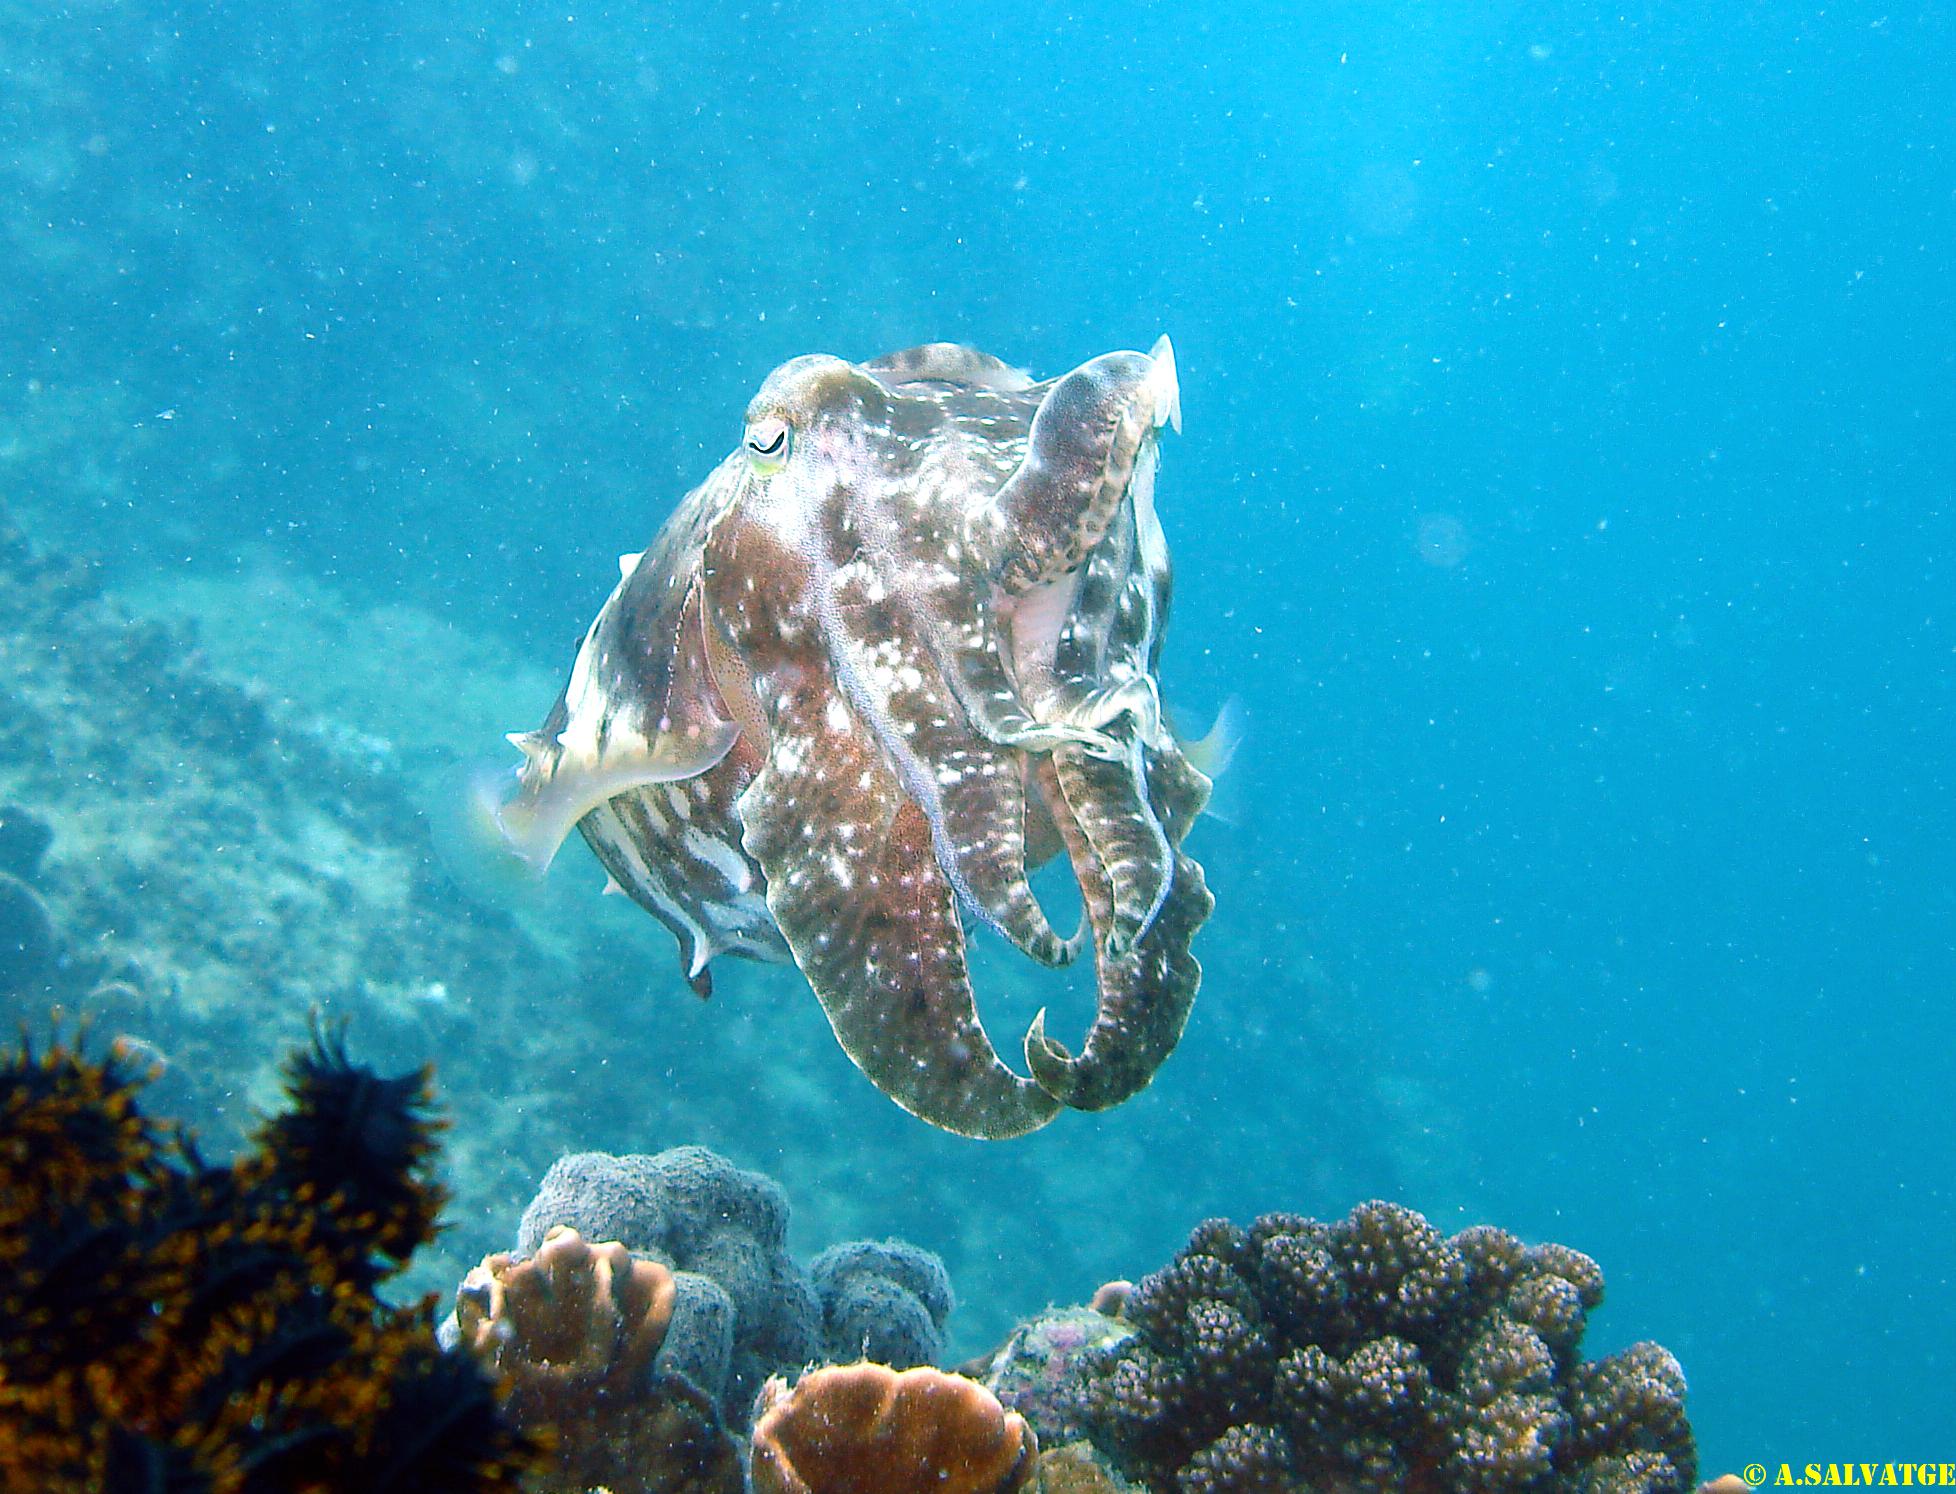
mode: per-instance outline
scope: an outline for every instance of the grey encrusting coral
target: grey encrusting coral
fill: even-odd
[[[1167,1494],[1283,1494],[1307,1489],[1444,1491],[1449,1494],[1568,1490],[1572,1494],[1685,1494],[1696,1477],[1695,1443],[1684,1411],[1684,1377],[1673,1356],[1647,1342],[1593,1362],[1579,1356],[1587,1316],[1602,1300],[1603,1274],[1590,1258],[1560,1245],[1526,1246],[1506,1231],[1478,1226],[1447,1238],[1411,1209],[1375,1201],[1330,1224],[1285,1213],[1267,1214],[1246,1229],[1217,1219],[1201,1224],[1172,1263],[1143,1280],[1120,1308],[1125,1333],[1072,1359],[1058,1393],[1003,1355],[992,1378],[1042,1433],[1058,1418],[1074,1419],[1121,1472]]]
[[[676,1297],[656,1367],[683,1375],[740,1422],[767,1376],[821,1360],[871,1359],[901,1367],[934,1363],[943,1353],[942,1331],[954,1301],[943,1262],[929,1252],[901,1241],[858,1241],[830,1247],[804,1272],[786,1250],[789,1203],[779,1184],[699,1146],[681,1146],[654,1155],[570,1154],[547,1171],[518,1228],[516,1256],[534,1256],[555,1229],[573,1229],[586,1240],[618,1243],[673,1272]]]
[[[901,1368],[935,1364],[943,1352],[942,1332],[954,1301],[948,1274],[936,1255],[900,1240],[850,1242],[830,1247],[815,1258],[809,1269],[822,1307],[824,1344],[831,1359],[861,1358]]]

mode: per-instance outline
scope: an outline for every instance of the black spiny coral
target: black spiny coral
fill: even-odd
[[[437,1149],[426,1070],[388,1079],[349,1061],[338,1035],[322,1034],[288,1060],[285,1073],[293,1108],[267,1121],[258,1138],[268,1183],[292,1198],[328,1202],[327,1217],[352,1231],[345,1242],[351,1248],[365,1247],[398,1266],[432,1237],[446,1194],[425,1175]]]
[[[38,1055],[26,1044],[0,1061],[0,1428],[0,1487],[58,1491],[111,1488],[253,1494],[263,1491],[513,1490],[529,1449],[501,1422],[491,1386],[469,1362],[437,1351],[426,1305],[403,1311],[383,1306],[373,1292],[432,1233],[443,1196],[425,1174],[435,1146],[425,1075],[386,1080],[347,1060],[338,1040],[322,1037],[287,1066],[291,1109],[264,1124],[256,1148],[225,1168],[206,1165],[167,1128],[140,1114],[137,1075],[114,1058],[97,1060],[60,1041]]]

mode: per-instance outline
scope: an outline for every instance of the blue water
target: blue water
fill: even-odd
[[[1707,1465],[1951,1456],[1956,1204],[1949,1059],[1956,1037],[1951,497],[1956,478],[1956,20],[1946,5],[1599,9],[1582,5],[716,5],[116,6],[0,6],[0,185],[9,285],[0,313],[0,415],[17,424],[48,389],[89,387],[108,415],[31,454],[34,474],[120,567],[221,567],[256,546],[369,599],[411,598],[557,665],[628,551],[732,442],[747,394],[785,356],[963,339],[1045,373],[1170,332],[1181,366],[1187,434],[1167,450],[1161,505],[1178,566],[1166,685],[1193,727],[1238,693],[1252,734],[1197,847],[1219,897],[1194,1024],[1151,1095],[1095,1125],[1142,1138],[1106,1219],[1014,1220],[1009,1197],[973,1198],[997,1229],[1147,1232],[1154,1265],[1200,1215],[1400,1196],[1450,1228],[1482,1217],[1595,1254],[1612,1283],[1591,1346],[1657,1337],[1684,1360]],[[1417,1123],[1370,1140],[1320,1117],[1379,1089],[1416,1098]],[[836,1122],[868,1173],[910,1122],[850,1117],[884,1102],[843,1085]],[[1064,1170],[1064,1126],[1027,1144]]]

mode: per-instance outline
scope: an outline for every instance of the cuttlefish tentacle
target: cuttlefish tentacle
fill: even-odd
[[[1003,664],[997,629],[987,627],[979,638],[942,651],[937,660],[940,669],[951,684],[972,728],[997,745],[1022,751],[1045,752],[1072,744],[1098,756],[1114,756],[1119,750],[1104,732],[1063,719],[1049,720],[1037,716],[1021,698],[1019,686]]]
[[[1001,1063],[977,1016],[956,900],[932,852],[927,822],[840,698],[812,677],[805,688],[777,702],[766,766],[738,804],[745,848],[765,870],[768,908],[814,990],[841,1045],[858,1067],[895,1103],[933,1124],[967,1136],[992,1139],[1022,1135],[1049,1121],[1060,1102]]]
[[[1063,812],[1083,835],[1092,865],[1109,883],[1111,907],[1095,930],[1107,954],[1118,955],[1132,947],[1155,921],[1169,893],[1174,870],[1173,852],[1168,837],[1149,804],[1140,742],[1129,736],[1122,762],[1099,761],[1069,747],[1052,754],[1053,773],[1066,804]]]
[[[1078,818],[1072,812],[1053,763],[1046,759],[1035,770],[1042,798],[1052,815],[1078,878],[1086,915],[1096,934],[1097,1011],[1080,1054],[1076,1057],[1045,1032],[1045,1012],[1037,1015],[1024,1041],[1028,1067],[1041,1088],[1070,1107],[1087,1110],[1109,1109],[1145,1087],[1178,1041],[1193,1005],[1202,970],[1190,952],[1191,940],[1214,906],[1198,864],[1176,851],[1168,895],[1148,931],[1124,953],[1109,953],[1107,936],[1115,910],[1114,887]]]
[[[938,767],[942,846],[937,850],[941,866],[947,849],[961,888],[980,915],[1032,958],[1046,965],[1062,965],[1071,959],[1077,948],[1055,932],[1031,887],[1026,873],[1025,794],[1013,753],[975,740]]]
[[[1163,337],[1150,355],[1128,352],[1103,354],[1056,381],[1048,390],[1032,422],[1028,449],[1020,466],[991,501],[974,512],[967,528],[973,543],[989,546],[995,560],[995,583],[1008,595],[1020,595],[1075,570],[1102,538],[1126,495],[1145,446],[1159,426],[1179,419],[1179,398],[1172,350]]]
[[[900,688],[878,704],[876,734],[927,829],[930,850],[955,895],[979,917],[1040,963],[1057,966],[1071,957],[1068,945],[1051,927],[1026,877],[1024,790],[1010,753],[971,734],[931,675],[917,675],[918,684]],[[861,672],[854,666],[837,670],[839,678],[859,678]]]

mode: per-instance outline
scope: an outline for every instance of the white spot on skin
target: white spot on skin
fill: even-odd
[[[808,739],[777,736],[774,746],[774,766],[786,776],[799,773],[806,759],[808,746]]]

